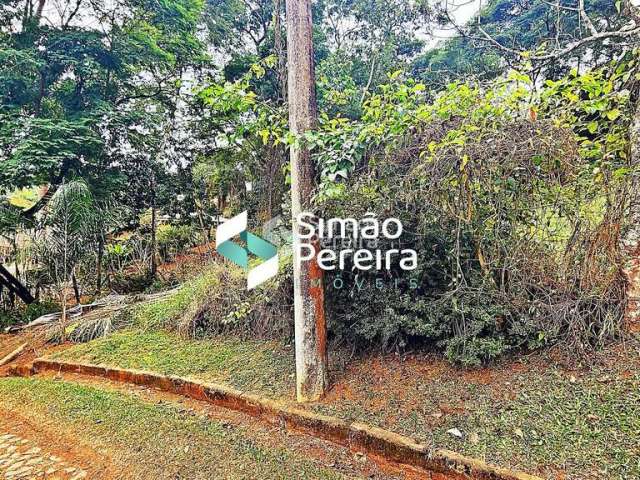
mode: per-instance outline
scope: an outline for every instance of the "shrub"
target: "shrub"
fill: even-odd
[[[360,217],[374,211],[381,218],[396,217],[402,220],[406,233],[399,239],[403,247],[418,250],[420,268],[411,274],[418,288],[410,288],[407,274],[399,270],[359,274],[359,282],[372,285],[380,276],[391,289],[358,289],[351,271],[339,272],[348,288],[332,289],[337,273],[327,277],[328,299],[332,329],[338,339],[364,348],[376,346],[392,350],[423,344],[442,349],[450,360],[472,365],[488,361],[512,349],[562,343],[567,353],[584,354],[622,333],[627,299],[619,234],[627,228],[628,194],[632,169],[628,161],[629,95],[625,88],[630,64],[551,81],[537,94],[527,76],[515,73],[488,86],[455,84],[429,104],[416,82],[391,84],[369,100],[360,125],[334,126],[331,136],[367,152],[362,161],[330,167],[359,172],[346,181],[335,175],[325,177],[320,199],[324,217]],[[322,144],[335,148],[324,130],[317,137]],[[333,158],[331,151],[324,150],[319,159]],[[382,242],[376,247],[385,250],[393,245]]]
[[[292,298],[290,277],[291,267],[290,257],[285,254],[281,268],[282,272],[278,277],[251,291],[246,291],[246,273],[241,269],[227,262],[216,263],[209,266],[199,275],[188,281],[167,298],[156,302],[136,307],[130,313],[134,322],[141,327],[151,329],[163,328],[176,331],[183,335],[191,337],[200,337],[227,332],[233,332],[238,334],[265,337],[288,337],[292,335],[291,303],[287,299]]]
[[[0,310],[0,331],[4,330],[7,327],[18,324],[22,324],[31,322],[39,317],[59,310],[59,305],[52,301],[47,300],[40,302],[35,302],[29,305],[11,310]]]
[[[174,225],[167,224],[158,226],[157,237],[158,248],[163,261],[168,261],[170,258],[186,248],[197,243],[198,237],[198,233],[194,227],[189,225]]]

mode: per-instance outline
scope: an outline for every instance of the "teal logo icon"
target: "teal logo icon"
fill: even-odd
[[[247,231],[247,211],[245,211],[219,225],[216,232],[216,251],[224,257],[244,269],[248,269],[247,280],[247,289],[251,290],[278,274],[278,255],[277,248],[269,242]],[[251,254],[264,261],[249,270],[249,259]],[[232,239],[239,236],[245,243],[246,247],[236,244]]]

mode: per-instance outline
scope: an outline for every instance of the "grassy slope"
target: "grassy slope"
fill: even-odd
[[[602,353],[595,367],[578,373],[567,372],[553,361],[539,355],[475,373],[460,371],[438,359],[426,357],[401,362],[397,357],[365,359],[348,362],[346,370],[334,369],[338,376],[333,390],[323,403],[309,406],[315,410],[349,419],[357,419],[411,436],[423,442],[460,451],[492,462],[554,477],[556,471],[566,472],[572,479],[640,477],[640,347],[636,340],[623,349],[614,347]],[[177,320],[219,290],[219,272],[213,269],[189,282],[173,297],[135,310],[135,322],[142,330],[130,330],[58,353],[58,358],[149,370],[221,382],[275,398],[294,399],[294,363],[292,349],[275,342],[243,341],[229,336],[200,341],[183,339],[159,328],[176,324]],[[464,434],[461,440],[446,432],[455,427]]]
[[[593,369],[570,373],[537,356],[530,364],[507,365],[474,373],[458,371],[441,361],[428,358],[402,362],[395,358],[353,361],[337,380],[334,390],[323,403],[309,406],[315,410],[349,419],[358,419],[396,431],[440,447],[446,447],[502,465],[515,467],[553,477],[555,472],[564,471],[573,479],[602,478],[623,479],[640,477],[640,364],[640,355],[634,343],[624,351],[618,349]],[[240,341],[232,338],[220,338],[209,341],[183,340],[169,333],[127,331],[58,353],[57,357],[134,368],[141,368],[223,382],[274,397],[292,398],[293,378],[293,360],[290,352],[275,342]],[[463,433],[464,439],[453,438],[446,430],[456,427]]]
[[[598,364],[589,369],[572,371],[563,369],[550,359],[540,356],[476,371],[460,371],[434,358],[414,358],[402,362],[395,359],[375,360],[352,365],[337,383],[335,391],[315,409],[324,413],[355,418],[409,435],[421,441],[448,448],[501,465],[519,468],[551,478],[564,471],[570,479],[619,479],[640,478],[640,354],[636,344],[625,350],[617,346],[600,354]],[[464,438],[458,439],[446,432],[453,428],[459,429]]]
[[[22,411],[34,419],[55,422],[56,429],[66,430],[89,440],[97,451],[105,450],[117,452],[115,461],[134,478],[142,480],[183,478],[208,480],[213,478],[240,479],[258,478],[263,479],[332,479],[340,476],[305,459],[301,459],[292,451],[263,446],[250,432],[228,426],[200,415],[187,415],[171,403],[152,404],[124,393],[102,390],[87,386],[58,381],[33,379],[5,378],[0,380],[0,404],[3,409]]]
[[[199,379],[226,383],[241,389],[257,392],[274,397],[293,395],[295,387],[293,350],[278,342],[241,340],[231,337],[220,337],[204,340],[185,340],[172,333],[157,331],[127,330],[86,344],[81,344],[52,356],[55,358],[79,361],[88,363],[114,365],[126,368],[140,369],[184,376],[192,376]]]

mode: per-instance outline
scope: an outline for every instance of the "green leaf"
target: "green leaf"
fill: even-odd
[[[270,134],[269,130],[265,129],[261,130],[260,130],[259,134],[261,137],[262,141],[264,145],[267,145]]]
[[[460,171],[464,171],[465,168],[469,161],[469,159],[468,155],[464,155],[462,158],[462,160],[460,166]]]
[[[620,110],[618,109],[612,109],[606,113],[607,118],[612,121],[615,121],[621,114]]]

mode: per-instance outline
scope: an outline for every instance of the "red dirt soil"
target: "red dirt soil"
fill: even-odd
[[[104,480],[114,480],[123,478],[123,472],[113,472],[111,465],[113,464],[110,453],[103,450],[99,452],[95,451],[87,444],[86,439],[81,439],[61,429],[46,418],[42,418],[36,422],[23,416],[19,412],[2,410],[0,412],[0,427],[3,432],[8,432],[23,439],[27,439],[38,445],[48,455],[55,455],[71,466],[82,468],[88,473],[88,478],[92,478]],[[51,478],[63,478],[55,476]]]
[[[426,422],[434,427],[442,424],[446,416],[465,412],[466,393],[463,389],[452,392],[447,401],[438,403],[434,411],[424,411],[426,398],[435,399],[431,386],[436,387],[456,377],[458,385],[471,384],[488,386],[496,400],[512,400],[519,394],[513,387],[518,375],[529,372],[543,373],[558,367],[566,378],[579,377],[593,365],[601,365],[614,377],[629,378],[640,366],[630,364],[630,356],[625,352],[629,345],[622,342],[595,353],[588,363],[582,365],[578,362],[568,363],[563,351],[559,348],[541,351],[518,357],[505,358],[490,367],[468,369],[464,370],[450,364],[437,354],[419,354],[374,356],[352,359],[333,375],[331,390],[321,403],[326,405],[339,407],[346,404],[358,405],[368,412],[383,414],[384,422],[381,427],[393,430],[399,417],[413,411],[421,411]]]
[[[74,382],[106,390],[114,390],[130,394],[152,403],[168,403],[179,404],[181,409],[190,414],[198,413],[216,421],[243,427],[259,436],[260,440],[275,449],[281,449],[283,445],[302,456],[315,459],[327,467],[334,467],[351,478],[400,478],[408,480],[464,480],[469,477],[456,474],[448,475],[424,471],[410,466],[397,464],[380,457],[371,455],[366,456],[358,452],[349,453],[344,447],[300,433],[272,426],[243,413],[213,406],[207,403],[191,399],[145,387],[140,387],[77,374],[56,374],[49,372],[39,375],[40,378],[52,378]],[[110,458],[119,456],[119,452],[97,452],[90,447],[90,439],[77,437],[61,430],[59,426],[51,430],[45,419],[37,424],[18,416],[13,412],[5,412],[3,416],[0,412],[0,425],[7,424],[13,433],[23,438],[33,439],[45,449],[61,457],[69,463],[83,467],[93,474],[87,478],[98,478],[106,480],[127,479],[135,477],[125,471],[112,472],[114,463]]]

